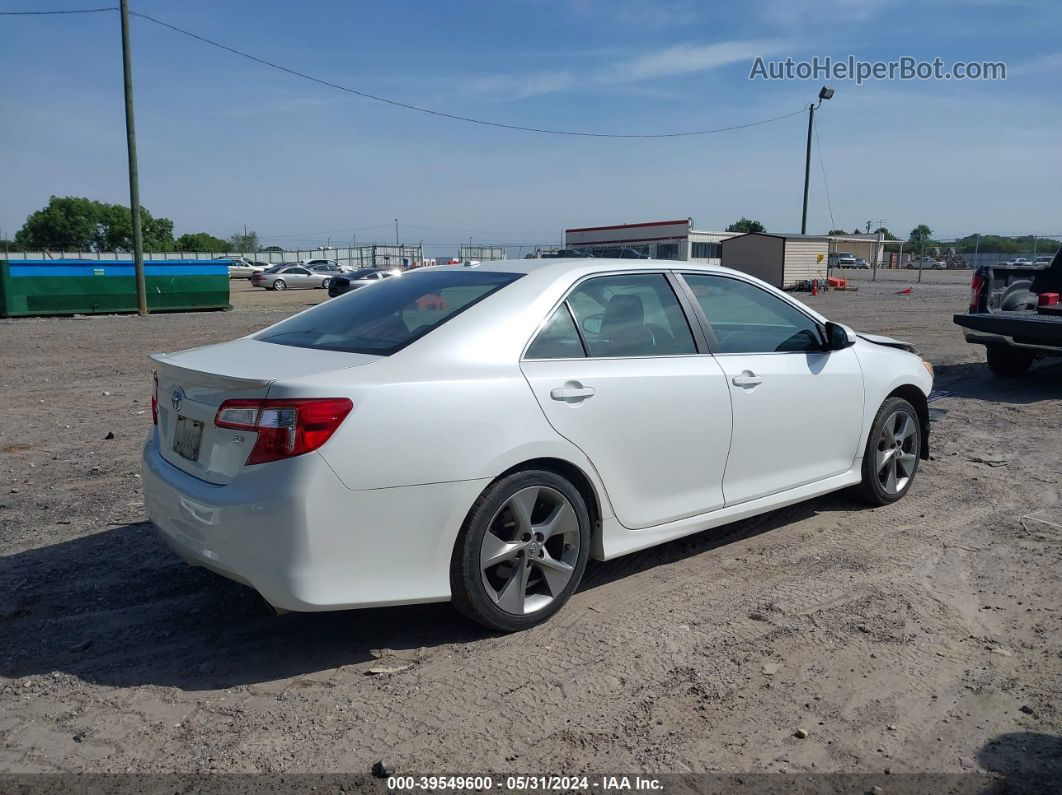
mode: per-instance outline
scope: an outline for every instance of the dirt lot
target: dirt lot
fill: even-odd
[[[150,425],[148,352],[179,349],[243,335],[323,297],[320,291],[269,294],[238,284],[232,313],[0,321],[0,771],[365,771],[383,756],[400,772],[751,771],[1034,772],[1062,777],[1060,738],[1062,675],[1062,508],[1062,364],[1038,364],[1026,379],[1004,383],[988,374],[981,349],[966,345],[949,316],[966,301],[966,281],[916,284],[912,296],[895,295],[903,284],[862,280],[862,290],[805,299],[837,321],[915,342],[937,368],[942,414],[933,426],[933,453],[905,501],[872,511],[840,493],[590,568],[581,590],[553,622],[517,636],[490,635],[460,618],[446,605],[275,617],[251,591],[178,561],[144,523],[138,453]],[[381,660],[400,672],[370,676]]]

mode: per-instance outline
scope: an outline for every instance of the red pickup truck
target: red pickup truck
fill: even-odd
[[[953,321],[963,328],[967,342],[986,345],[988,367],[998,376],[1017,376],[1025,373],[1036,359],[1062,356],[1062,247],[1048,265],[1025,264],[982,266],[975,271],[972,281],[970,306],[967,312],[954,315]]]

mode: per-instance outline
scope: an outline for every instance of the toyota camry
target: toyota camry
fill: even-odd
[[[589,558],[605,560],[850,486],[875,505],[893,503],[909,491],[928,445],[932,367],[903,342],[858,332],[828,320],[795,299],[745,274],[714,266],[648,260],[513,260],[417,270],[309,309],[245,338],[180,352],[155,354],[154,428],[142,452],[147,513],[171,547],[187,561],[249,585],[279,610],[306,611],[445,601],[490,628],[512,632],[535,625],[559,610],[578,586]]]

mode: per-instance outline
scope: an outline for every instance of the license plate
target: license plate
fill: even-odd
[[[177,454],[191,461],[197,461],[199,454],[203,428],[203,422],[178,415],[174,436],[173,449]]]

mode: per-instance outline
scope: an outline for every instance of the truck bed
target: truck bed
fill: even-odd
[[[1062,347],[1062,316],[1037,312],[1034,308],[1024,310],[998,311],[987,313],[963,313],[954,315],[953,320],[956,324],[971,331],[1010,338],[1015,343],[1022,345]]]

